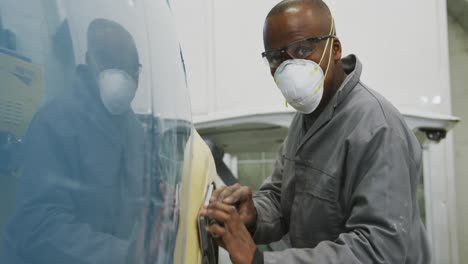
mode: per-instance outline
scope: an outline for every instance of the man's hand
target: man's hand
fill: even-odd
[[[213,202],[207,207],[202,208],[199,215],[209,218],[214,219],[220,222],[224,223],[224,227],[217,224],[211,225],[206,227],[207,232],[220,237],[222,241],[222,246],[229,252],[231,260],[235,264],[251,264],[256,250],[256,246],[249,232],[241,219],[239,214],[234,206],[228,205],[218,201]]]
[[[210,203],[213,203],[217,201],[230,205],[236,206],[239,215],[242,222],[249,228],[253,227],[255,225],[257,218],[257,214],[256,209],[253,202],[253,197],[252,192],[250,188],[246,186],[241,186],[240,184],[236,184],[228,187],[223,187],[218,189],[212,194],[212,198],[210,199]]]

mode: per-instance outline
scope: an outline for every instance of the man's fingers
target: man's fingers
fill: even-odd
[[[232,205],[248,200],[252,195],[252,193],[249,187],[245,186],[242,186],[238,183],[228,187],[222,187],[215,191],[210,199],[211,204],[212,203],[218,201]]]
[[[221,225],[215,224],[214,225],[206,226],[206,231],[211,234],[214,238],[216,238],[218,245],[226,249],[229,244],[231,244],[233,238],[230,232],[224,227],[219,226]]]
[[[241,220],[236,208],[233,206],[228,205],[221,202],[216,202],[211,204],[207,207],[201,210],[200,215],[213,219],[223,223],[228,230],[232,230],[234,231],[241,226],[243,226],[243,222]]]
[[[229,230],[231,230],[234,232],[242,226],[244,225],[242,221],[241,220],[236,208],[233,206],[228,205],[221,202],[217,202],[209,205],[207,209],[209,211],[211,211],[212,218],[224,223],[225,227]]]
[[[222,202],[218,201],[219,202],[210,203],[207,208],[208,209],[219,210],[229,214],[236,210],[236,208],[234,206],[226,204]]]
[[[222,192],[217,196],[217,201],[223,201],[226,199],[224,198],[230,197],[232,193],[233,193],[240,188],[241,188],[241,185],[237,183],[231,186],[224,188]]]
[[[211,234],[215,237],[221,237],[225,235],[227,231],[226,230],[226,229],[217,224],[213,224],[215,225],[210,225],[205,227],[206,231]]]
[[[217,202],[213,204],[210,204],[210,206],[206,208],[204,208],[200,211],[200,215],[203,216],[213,219],[214,219],[220,222],[227,222],[230,220],[231,216],[231,212],[232,210],[236,210],[233,206],[224,205],[218,202]]]
[[[225,197],[223,200],[224,203],[231,204],[235,204],[242,201],[246,200],[248,198],[250,191],[250,190],[248,187],[244,186],[240,186],[240,187],[234,190],[230,195]]]
[[[211,199],[210,197],[210,202],[218,201],[217,200],[218,196],[228,187],[224,186],[222,187],[221,187],[215,190],[212,194]]]

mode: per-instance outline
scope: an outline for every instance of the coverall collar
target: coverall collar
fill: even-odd
[[[296,152],[297,153],[307,140],[311,137],[333,118],[334,113],[337,108],[347,97],[354,88],[359,82],[362,71],[362,65],[358,58],[354,55],[350,55],[342,59],[343,68],[347,76],[334,96],[330,101],[318,118],[312,125],[305,134],[297,147]],[[302,124],[306,115],[297,113],[298,117]]]

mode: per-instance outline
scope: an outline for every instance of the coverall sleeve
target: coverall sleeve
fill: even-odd
[[[265,180],[258,192],[254,193],[254,202],[257,212],[257,220],[254,235],[253,233],[253,238],[257,244],[263,244],[272,241],[280,240],[286,232],[281,211],[281,192],[283,168],[283,163],[282,159],[284,142],[279,151],[272,175]]]
[[[80,172],[72,159],[78,150],[70,146],[73,138],[64,139],[64,133],[60,133],[50,122],[42,122],[35,119],[31,126],[25,141],[24,158],[18,200],[18,209],[7,230],[7,242],[12,246],[16,255],[28,263],[52,264],[56,263],[79,264],[124,263],[129,245],[127,241],[122,240],[108,234],[95,231],[92,227],[79,219],[75,213],[77,209],[72,196],[73,192],[81,193],[82,186],[73,176]]]
[[[346,163],[348,176],[354,181],[349,194],[344,194],[348,199],[349,203],[348,216],[344,225],[346,232],[341,233],[335,241],[322,241],[314,248],[308,248],[302,249],[294,248],[279,252],[268,252],[264,254],[265,263],[374,263],[403,263],[408,250],[410,224],[414,216],[418,211],[413,202],[413,190],[415,175],[410,175],[411,167],[417,164],[410,156],[408,148],[409,142],[387,127],[382,127],[367,136],[362,137],[350,147]],[[316,217],[320,217],[319,211]],[[303,232],[307,232],[306,226]]]

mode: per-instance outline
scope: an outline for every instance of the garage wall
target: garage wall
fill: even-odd
[[[465,227],[468,222],[468,192],[465,190],[468,185],[468,97],[468,77],[467,73],[468,67],[468,34],[453,17],[449,17],[448,23],[449,45],[451,86],[452,94],[452,110],[453,114],[463,119],[454,130],[455,170],[457,213],[458,232],[459,252],[459,263],[468,263],[468,251],[464,250],[468,248],[468,229]]]

